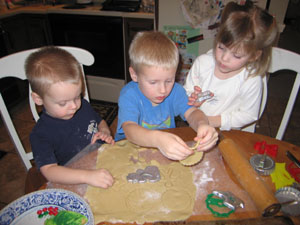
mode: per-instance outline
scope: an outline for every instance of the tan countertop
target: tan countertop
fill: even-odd
[[[8,9],[4,6],[0,6],[0,19],[6,17],[14,15],[23,13],[42,14],[58,13],[69,14],[88,15],[109,16],[113,16],[133,18],[141,18],[154,19],[154,14],[152,13],[140,12],[131,12],[109,11],[102,11],[101,8],[102,8],[101,4],[99,4],[87,5],[86,8],[82,9],[63,9],[63,7],[66,6],[62,4],[58,5],[53,5],[55,6],[50,5],[36,4],[38,5],[24,6],[16,6],[12,9]]]

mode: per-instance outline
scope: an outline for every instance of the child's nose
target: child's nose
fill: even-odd
[[[160,88],[159,92],[160,90],[160,93],[165,93],[166,91],[166,85],[165,84],[161,84],[159,90]]]
[[[77,108],[77,104],[76,101],[71,101],[70,104],[70,108],[72,109],[76,109]]]
[[[224,61],[228,61],[230,56],[229,53],[230,52],[224,52],[222,55],[222,60]]]

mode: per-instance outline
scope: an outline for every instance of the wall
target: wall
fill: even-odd
[[[271,0],[269,7],[269,13],[273,15],[275,17],[278,24],[280,34],[282,31],[283,33],[284,27],[285,29],[284,20],[286,13],[289,2],[289,0],[279,0],[281,1],[275,0]]]
[[[164,24],[165,25],[188,25],[186,21],[184,19],[180,6],[180,1],[182,0],[160,0],[159,3],[159,22],[158,27],[162,32]],[[199,46],[199,55],[204,53],[211,49],[213,44],[213,39],[208,39],[204,40],[201,40]]]
[[[163,30],[163,25],[189,25],[185,22],[180,6],[180,0],[159,0],[159,17],[158,30]],[[276,17],[277,23],[278,21],[279,31],[282,32],[285,26],[284,23],[284,19],[286,12],[289,0],[271,0],[269,6],[269,12]],[[204,53],[211,48],[213,43],[213,39],[208,39],[200,41],[199,54],[203,54]],[[257,3],[258,6],[262,8],[266,8],[267,4],[267,0],[259,0]],[[229,2],[230,0],[225,1],[223,2]]]

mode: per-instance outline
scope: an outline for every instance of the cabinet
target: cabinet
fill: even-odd
[[[117,102],[120,90],[124,86],[125,82],[129,82],[131,80],[128,69],[129,67],[129,59],[128,52],[131,41],[137,32],[147,30],[153,30],[154,24],[153,19],[139,18],[129,18],[121,16],[68,14],[62,13],[36,14],[23,13],[17,15],[1,19],[0,22],[0,57],[9,54],[23,50],[49,45],[80,47],[91,52],[95,58],[94,64],[84,68],[90,93],[90,98],[108,101]]]
[[[3,29],[1,23],[0,24],[0,57],[2,57],[8,54],[8,53],[5,40],[4,38],[5,38],[4,30]]]
[[[50,44],[51,42],[50,36],[47,23],[47,17],[43,15],[35,14],[21,14],[1,19],[0,22],[0,57],[20,51],[43,46]],[[1,79],[0,90],[5,102],[8,106],[10,108],[15,105],[28,96],[28,85],[27,81],[25,81],[15,78],[10,77]]]
[[[0,20],[1,32],[3,41],[5,46],[6,52],[8,54],[28,49],[49,45],[51,41],[47,23],[47,17],[43,15],[35,14],[20,14],[11,17],[5,18]]]
[[[31,48],[35,48],[44,46],[52,44],[52,40],[49,27],[48,20],[47,16],[43,15],[33,14],[27,14],[26,17],[26,24],[27,30],[29,37],[30,46]]]
[[[131,79],[129,72],[129,68],[130,62],[128,53],[129,51],[130,44],[134,37],[136,33],[140,32],[141,31],[146,31],[153,30],[154,28],[154,24],[153,19],[133,18],[124,18],[124,30],[125,38],[124,36],[125,48],[126,67],[125,72],[126,70],[126,82],[129,82]]]
[[[89,75],[124,80],[125,76],[123,48],[124,48],[123,39],[122,17],[106,16],[78,15],[64,14],[49,14],[49,21],[54,45],[65,45],[83,48],[91,52],[95,58],[95,63],[91,66],[85,68],[85,73]]]
[[[29,36],[27,32],[26,26],[26,22],[24,19],[24,15],[17,15],[15,16],[9,17],[1,20],[1,26],[4,40],[6,47],[7,53],[9,54],[23,50],[28,49],[30,46]]]

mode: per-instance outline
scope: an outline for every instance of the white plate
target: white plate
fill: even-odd
[[[46,219],[51,216],[43,216],[39,218],[38,210],[48,209],[52,206],[53,208],[57,207],[59,211],[65,210],[79,213],[87,217],[88,221],[85,225],[94,225],[94,220],[92,212],[89,206],[83,198],[73,192],[61,189],[47,189],[30,193],[14,201],[8,205],[0,211],[0,225],[14,225],[25,224],[38,225],[43,224]]]

